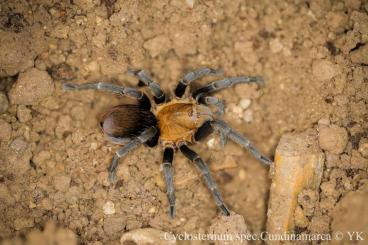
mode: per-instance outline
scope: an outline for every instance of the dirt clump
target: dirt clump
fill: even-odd
[[[223,216],[217,217],[213,220],[211,225],[209,228],[209,234],[213,235],[213,239],[215,243],[219,245],[226,244],[247,244],[247,240],[250,239],[246,237],[246,236],[251,234],[247,227],[243,217],[240,215],[234,213],[227,217]]]
[[[345,128],[340,127],[333,125],[329,127],[320,127],[319,132],[319,144],[322,149],[330,152],[334,154],[339,154],[343,152],[347,144],[348,140],[348,134]]]
[[[9,92],[9,97],[12,104],[16,104],[27,105],[32,104],[37,102],[45,97],[50,96],[54,90],[54,86],[53,81],[46,71],[42,71],[34,68],[20,74],[17,80]]]
[[[0,93],[0,114],[4,113],[8,110],[9,104],[8,98],[7,97],[5,93],[1,92]]]
[[[336,232],[345,232],[346,235],[349,231],[351,236],[347,235],[341,241],[333,241],[332,244],[364,244],[364,241],[367,237],[368,218],[367,215],[361,215],[366,214],[367,210],[368,185],[366,184],[360,187],[356,192],[352,192],[343,197],[341,201],[337,204],[335,209],[333,213],[331,226],[332,234],[336,234]],[[354,231],[359,235],[357,237]]]
[[[16,32],[6,31],[0,29],[0,76],[2,77],[7,76],[11,76],[15,75],[21,71],[25,71],[26,69],[31,68],[34,64],[34,60],[45,48],[45,43],[44,32],[40,25],[35,25],[27,29],[27,31]]]

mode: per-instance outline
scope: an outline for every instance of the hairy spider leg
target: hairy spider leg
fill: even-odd
[[[213,129],[211,125],[211,121],[209,120],[208,120],[199,127],[195,133],[194,136],[195,141],[199,141],[204,138],[205,138],[213,132]]]
[[[128,69],[128,74],[133,75],[139,78],[139,82],[141,82],[150,89],[154,97],[155,102],[158,104],[165,102],[167,97],[163,91],[162,90],[159,84],[152,79],[144,70],[136,70],[130,69],[129,71]]]
[[[156,127],[152,126],[144,131],[137,137],[133,139],[126,145],[118,149],[114,156],[110,165],[108,169],[109,174],[109,178],[110,184],[114,182],[116,178],[116,171],[119,163],[119,159],[138,146],[146,142],[153,137],[154,137],[157,131]]]
[[[252,155],[258,159],[263,163],[266,165],[271,165],[272,161],[267,157],[260,153],[256,148],[248,139],[237,132],[233,129],[227,124],[223,121],[219,120],[215,120],[211,122],[212,127],[220,132],[221,141],[223,145],[224,143],[225,145],[227,137],[233,141],[251,152]]]
[[[224,101],[214,96],[203,96],[198,99],[198,102],[201,104],[208,105],[212,105],[216,107],[217,109],[214,115],[221,116],[224,114],[224,107],[225,109]]]
[[[174,151],[172,148],[165,148],[163,156],[163,160],[162,167],[166,184],[166,192],[169,204],[169,212],[170,218],[174,218],[175,216],[175,193],[173,181],[173,167],[172,163],[173,159]]]
[[[105,136],[108,140],[114,144],[123,145],[129,143],[131,140],[131,138],[127,137],[116,137],[109,135],[106,134]]]
[[[207,85],[196,90],[192,93],[192,97],[198,101],[199,98],[209,93],[210,93],[233,86],[238,84],[245,83],[254,83],[261,84],[264,82],[263,78],[259,76],[253,77],[247,76],[243,76],[245,77],[235,77],[225,78],[221,80],[218,80],[208,84]]]
[[[201,172],[202,175],[205,181],[207,186],[211,192],[219,209],[227,216],[231,215],[229,210],[226,206],[219,191],[218,190],[217,186],[214,181],[206,164],[200,157],[197,153],[192,150],[187,146],[183,144],[180,148],[180,150],[184,155],[184,156],[195,163]]]
[[[86,90],[88,89],[106,91],[111,92],[129,97],[135,99],[137,99],[142,109],[144,109],[148,110],[151,108],[151,104],[148,97],[142,92],[134,88],[124,87],[113,84],[106,83],[100,82],[96,82],[98,83],[86,83],[82,84],[64,83],[62,88],[66,91]]]
[[[175,89],[175,95],[179,98],[181,98],[184,94],[187,86],[192,82],[203,77],[204,76],[208,75],[212,76],[221,75],[223,72],[220,70],[213,69],[209,68],[202,68],[187,73],[178,83]]]

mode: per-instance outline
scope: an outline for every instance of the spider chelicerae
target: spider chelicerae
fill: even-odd
[[[223,74],[218,70],[207,68],[202,68],[187,73],[178,83],[174,92],[175,98],[171,99],[163,92],[158,83],[154,81],[144,70],[129,70],[130,74],[136,76],[139,80],[139,84],[148,87],[153,96],[154,102],[153,104],[145,93],[135,88],[124,87],[102,82],[79,84],[65,83],[62,88],[69,91],[91,89],[111,92],[137,100],[137,104],[122,104],[114,107],[104,114],[100,127],[110,142],[124,146],[117,150],[108,169],[110,183],[115,182],[119,159],[138,146],[142,144],[153,147],[160,143],[164,149],[162,167],[166,184],[167,194],[169,205],[169,214],[171,218],[175,218],[175,197],[173,181],[173,168],[172,164],[174,152],[180,150],[189,160],[193,161],[201,172],[206,184],[211,192],[218,207],[226,216],[230,215],[230,211],[225,204],[205,162],[197,153],[188,147],[206,137],[215,130],[220,133],[220,141],[223,146],[228,138],[250,151],[254,156],[268,166],[273,162],[257,150],[246,137],[239,134],[223,121],[219,119],[224,113],[224,105],[223,101],[214,96],[210,96],[213,92],[242,83],[263,83],[263,78],[247,76],[225,78],[210,83],[193,91],[190,96],[184,96],[186,88],[194,81],[207,75],[212,76]],[[211,112],[210,106],[217,108],[216,112]]]

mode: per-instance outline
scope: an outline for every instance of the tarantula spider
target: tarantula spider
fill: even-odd
[[[141,144],[152,147],[160,143],[164,149],[162,166],[166,183],[167,194],[169,205],[169,213],[171,218],[175,218],[175,198],[173,182],[173,168],[172,164],[174,152],[179,149],[188,159],[194,162],[201,172],[208,187],[212,194],[217,205],[227,217],[230,213],[222,198],[206,164],[197,153],[190,149],[188,145],[195,143],[209,135],[214,129],[219,131],[221,142],[224,146],[227,138],[247,149],[257,158],[265,164],[270,165],[272,161],[262,154],[251,144],[249,140],[239,134],[222,121],[215,118],[215,115],[222,115],[224,111],[223,102],[217,98],[209,95],[213,92],[242,83],[262,83],[262,77],[232,77],[215,81],[192,92],[191,97],[183,98],[187,86],[194,81],[206,75],[219,75],[220,71],[208,68],[202,68],[188,73],[178,83],[175,90],[175,98],[170,100],[157,83],[143,70],[130,70],[131,74],[138,77],[140,84],[148,86],[153,96],[155,104],[153,108],[147,95],[138,89],[119,86],[102,82],[81,84],[75,84],[67,83],[63,85],[64,90],[77,90],[92,89],[112,92],[138,100],[138,104],[122,104],[114,107],[103,116],[101,127],[104,133],[110,141],[117,144],[124,145],[116,152],[108,169],[110,182],[114,183],[119,159]],[[209,105],[217,107],[217,113],[211,113]]]

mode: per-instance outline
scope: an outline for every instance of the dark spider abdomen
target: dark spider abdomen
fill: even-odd
[[[103,117],[101,125],[103,131],[108,135],[114,137],[134,137],[139,136],[140,133],[151,126],[156,126],[157,122],[156,118],[151,111],[142,109],[139,105],[129,104],[124,104],[113,107]]]

